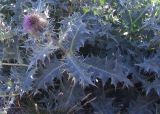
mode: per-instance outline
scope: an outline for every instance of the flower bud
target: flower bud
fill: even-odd
[[[41,16],[37,14],[33,13],[35,14],[29,14],[24,17],[23,24],[23,29],[27,32],[33,35],[37,35],[42,32],[43,32],[44,29],[47,25],[47,20]]]

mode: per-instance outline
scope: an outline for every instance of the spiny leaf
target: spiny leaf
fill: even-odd
[[[101,79],[103,83],[103,85],[104,85],[106,81],[110,78],[111,78],[111,83],[116,86],[118,82],[124,82],[124,85],[128,87],[129,86],[133,86],[132,82],[127,78],[129,71],[128,73],[128,68],[123,65],[120,61],[116,59],[114,60],[108,60],[105,58],[91,57],[87,57],[85,60],[85,61],[89,67],[90,72],[94,73],[96,76],[97,77]]]
[[[62,75],[63,71],[63,68],[64,64],[55,57],[53,57],[55,58],[51,60],[44,63],[46,64],[44,68],[37,69],[41,72],[40,73],[37,77],[34,78],[36,78],[34,82],[35,89],[40,89],[40,88],[44,89],[47,88],[48,85],[53,85],[53,79]]]
[[[85,96],[85,92],[84,94],[83,89],[77,82],[76,84],[71,82],[74,80],[71,78],[64,77],[63,80],[63,81],[60,85],[61,91],[62,89],[63,96],[60,96],[58,102],[59,100],[59,102],[57,107],[61,108],[64,107],[69,109],[70,108],[76,105],[79,105],[80,107],[80,103],[81,99]]]
[[[48,55],[52,53],[57,49],[56,45],[55,47],[51,41],[48,45],[48,43],[44,45],[40,46],[36,46],[33,50],[33,54],[32,55],[29,59],[30,59],[30,63],[28,67],[28,70],[32,68],[33,64],[35,66],[37,66],[37,61],[39,60],[43,61],[41,62],[44,63],[44,61],[46,58],[46,57],[50,56]]]
[[[83,46],[85,41],[90,38],[89,36],[89,32],[87,28],[86,29],[86,25],[82,20],[83,15],[81,15],[77,13],[74,14],[70,17],[67,18],[60,23],[62,24],[61,29],[60,38],[59,42],[61,46],[63,46],[64,49],[68,49],[72,50],[70,51],[79,50],[79,48]]]
[[[70,56],[68,55],[66,59],[65,58],[66,69],[76,78],[76,82],[78,82],[83,86],[85,87],[86,86],[90,84],[93,85],[95,84],[93,83],[91,77],[91,73],[88,73],[87,70],[88,69],[87,66],[86,66],[82,63],[83,62],[79,60],[78,57]]]
[[[160,56],[159,55],[155,55],[154,57],[147,59],[145,59],[143,63],[135,64],[136,65],[143,69],[147,72],[153,72],[157,74],[159,78],[160,76],[160,66],[159,62],[160,60]]]
[[[158,79],[156,79],[152,82],[145,82],[144,84],[144,88],[146,91],[147,96],[151,91],[152,89],[156,91],[156,92],[160,97],[160,80]]]
[[[34,75],[36,70],[34,69],[29,70],[31,71],[26,72],[26,69],[19,68],[13,67],[11,69],[11,74],[13,81],[14,79],[14,84],[16,84],[17,88],[22,89],[17,91],[20,91],[21,96],[23,93],[33,89],[32,87],[34,79],[33,78],[33,73]]]

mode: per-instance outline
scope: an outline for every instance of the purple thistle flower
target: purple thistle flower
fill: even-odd
[[[32,34],[36,34],[43,31],[43,30],[47,25],[47,20],[36,14],[29,14],[31,15],[26,15],[24,18],[23,23],[23,27],[24,31],[25,31]]]

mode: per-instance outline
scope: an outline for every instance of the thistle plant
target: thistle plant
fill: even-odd
[[[158,114],[160,105],[159,102],[160,90],[159,86],[160,66],[160,58],[159,13],[159,3],[152,0],[119,0],[115,1],[111,0],[105,0],[67,1],[63,0],[59,1],[47,0],[18,0],[14,1],[6,0],[0,2],[0,14],[4,16],[1,20],[0,30],[1,44],[0,48],[2,53],[0,53],[1,57],[0,93],[1,97],[0,102],[1,112],[11,114],[42,114],[92,114]]]

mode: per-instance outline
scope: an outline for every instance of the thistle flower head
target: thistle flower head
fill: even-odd
[[[36,34],[43,31],[44,29],[47,25],[47,20],[41,16],[35,13],[31,14],[29,14],[24,17],[23,24],[23,29],[27,32],[32,34]]]

